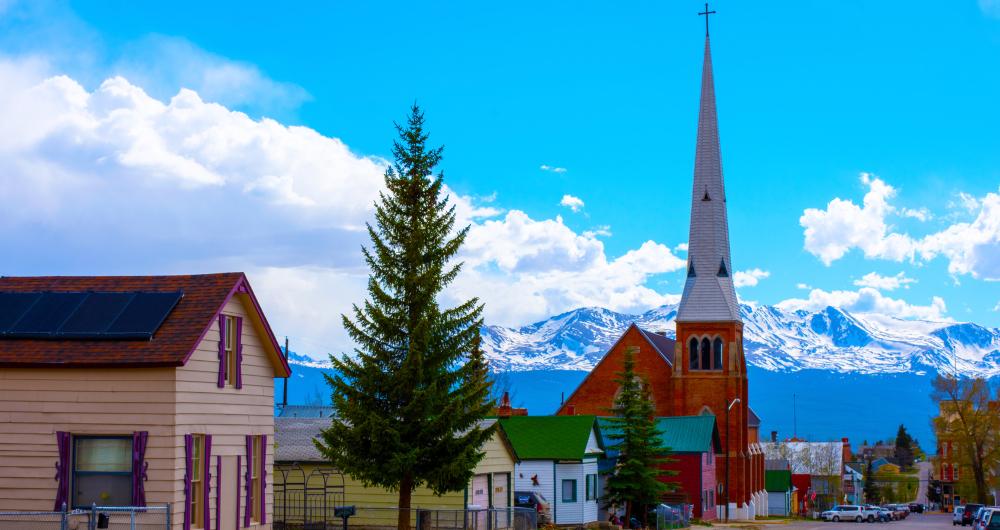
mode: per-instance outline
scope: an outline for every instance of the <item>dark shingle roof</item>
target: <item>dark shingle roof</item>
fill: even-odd
[[[591,432],[595,430],[596,417],[589,415],[579,416],[517,416],[498,420],[519,460],[582,460],[586,454],[586,448]],[[598,433],[597,439],[599,446],[602,442]]]
[[[672,361],[675,344],[675,340],[655,332],[638,328],[643,335],[649,342],[667,362],[668,364],[672,365]]]
[[[748,427],[760,427],[761,421],[759,417],[753,410],[753,409],[748,407],[749,414],[748,415]]]
[[[275,419],[275,454],[274,458],[276,462],[312,462],[316,463],[325,462],[312,440],[318,436],[321,430],[330,426],[331,418],[314,418],[280,417]]]
[[[274,352],[281,351],[242,272],[196,275],[159,276],[19,277],[0,277],[0,292],[119,292],[132,291],[155,292],[182,292],[183,296],[149,340],[26,339],[10,338],[0,339],[0,366],[13,367],[46,366],[73,367],[128,367],[183,366],[213,321],[215,316],[228,298],[238,292],[246,293],[257,312]],[[283,357],[281,361],[286,374],[291,373]]]
[[[332,406],[312,405],[285,405],[279,407],[278,417],[285,418],[331,418],[334,414],[334,409]]]

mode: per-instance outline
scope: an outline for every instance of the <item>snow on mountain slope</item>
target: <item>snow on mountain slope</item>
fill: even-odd
[[[928,371],[958,371],[989,376],[1000,375],[1000,329],[964,323],[904,320],[875,314],[854,314],[832,307],[817,312],[787,311],[771,306],[752,306],[743,304],[741,308],[748,362],[752,365],[770,371],[793,371],[813,369],[845,373],[924,373]],[[627,315],[600,308],[580,308],[519,329],[485,325],[482,332],[484,349],[495,371],[555,370],[590,370],[632,321],[641,327],[673,336],[676,305],[667,305],[639,315]]]

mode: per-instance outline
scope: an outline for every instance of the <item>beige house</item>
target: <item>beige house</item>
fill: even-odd
[[[241,272],[205,275],[138,277],[0,277],[0,511],[57,509],[61,507],[172,505],[173,529],[231,530],[241,528],[271,529],[274,424],[273,379],[291,374],[247,279]]]
[[[275,421],[275,504],[276,521],[285,517],[288,522],[303,523],[304,511],[295,505],[301,499],[307,497],[303,490],[308,487],[312,499],[323,493],[328,506],[355,505],[358,514],[351,520],[352,525],[379,527],[384,526],[395,526],[398,493],[375,487],[367,487],[358,480],[348,475],[342,475],[326,462],[313,442],[322,429],[330,425],[331,418],[278,417]],[[412,495],[411,505],[413,509],[456,510],[457,517],[464,517],[457,511],[469,509],[505,508],[513,506],[513,472],[518,459],[500,426],[482,448],[485,455],[474,470],[474,476],[465,489],[438,496],[426,487],[417,488]],[[483,427],[491,426],[497,420],[484,420]],[[324,517],[321,513],[313,510],[312,517]]]

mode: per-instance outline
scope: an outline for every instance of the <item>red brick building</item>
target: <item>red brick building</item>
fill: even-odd
[[[743,345],[743,327],[732,277],[726,201],[719,142],[709,39],[706,35],[695,166],[691,202],[691,218],[685,287],[676,317],[676,341],[663,335],[643,330],[632,324],[559,410],[558,414],[609,414],[618,388],[613,379],[621,369],[624,352],[630,349],[634,352],[637,370],[649,383],[658,416],[714,415],[718,422],[722,448],[716,467],[721,504],[726,503],[725,485],[728,477],[728,512],[731,519],[753,519],[756,514],[767,515],[767,497],[764,485],[764,456],[759,444],[759,420],[749,407],[747,373]]]

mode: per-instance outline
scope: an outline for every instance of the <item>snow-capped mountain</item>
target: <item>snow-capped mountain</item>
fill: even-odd
[[[754,306],[743,304],[741,308],[748,363],[763,370],[787,372],[810,369],[858,374],[948,372],[954,371],[990,377],[1000,375],[1000,329],[964,323],[904,320],[875,314],[854,314],[832,307],[816,312],[783,310],[773,306]],[[589,370],[599,361],[608,348],[633,321],[643,328],[673,336],[676,305],[668,305],[637,315],[622,314],[601,308],[581,308],[520,328],[485,326],[482,332],[484,349],[495,371],[568,370]]]

